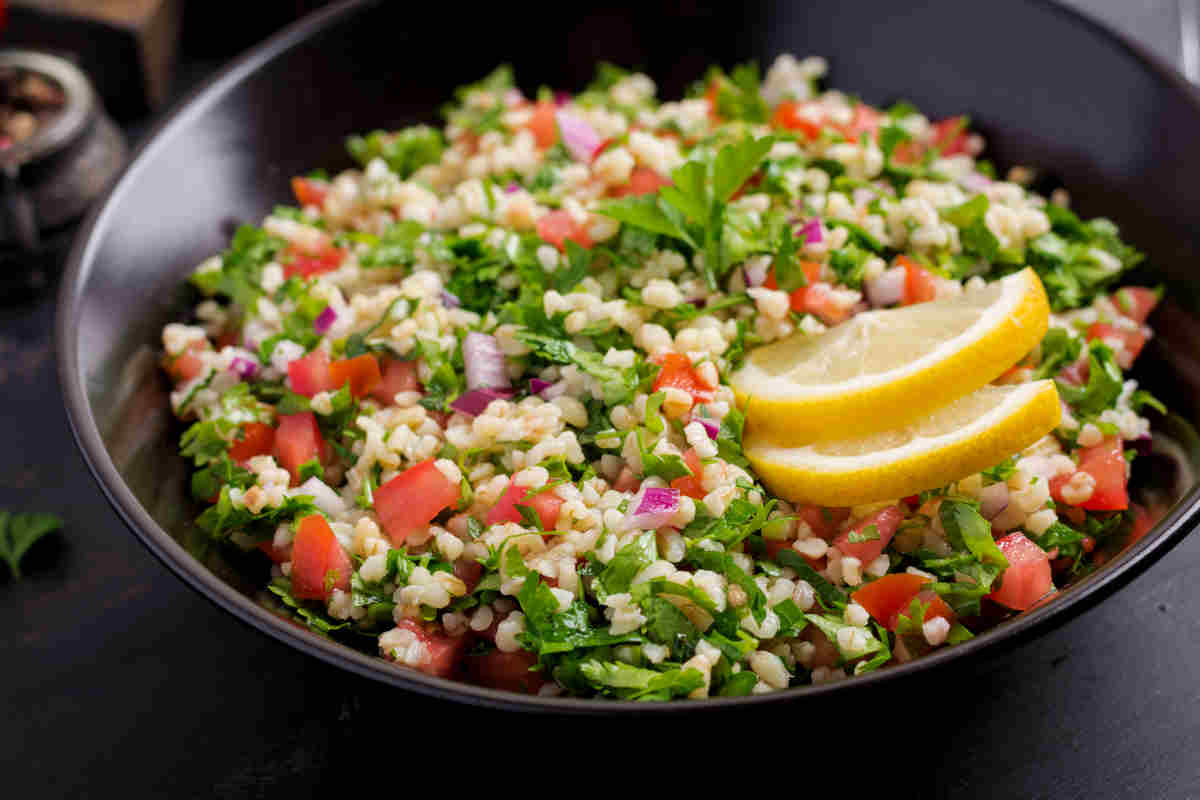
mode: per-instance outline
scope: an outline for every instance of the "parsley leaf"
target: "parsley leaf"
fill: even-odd
[[[16,513],[0,510],[0,557],[7,565],[14,580],[21,578],[20,561],[34,543],[48,534],[61,529],[63,525],[62,519],[53,514],[41,512],[22,512]]]
[[[1059,392],[1066,401],[1078,413],[1085,416],[1097,415],[1106,409],[1113,407],[1123,388],[1123,376],[1120,368],[1116,363],[1111,348],[1099,341],[1094,341],[1089,344],[1089,377],[1087,385],[1083,387],[1076,386],[1060,381],[1056,381]]]
[[[416,125],[392,133],[376,130],[364,136],[350,136],[346,143],[349,154],[364,167],[375,158],[382,158],[387,164],[389,169],[404,180],[422,166],[439,162],[445,146],[440,131],[427,125]]]

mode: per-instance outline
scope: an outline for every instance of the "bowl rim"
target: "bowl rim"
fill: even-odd
[[[173,134],[204,113],[241,82],[278,57],[346,17],[377,4],[380,0],[344,0],[300,19],[242,55],[190,92],[150,129],[125,168],[100,201],[95,204],[77,234],[67,260],[58,297],[55,336],[59,377],[72,433],[88,467],[105,496],[125,524],[160,562],[197,592],[244,623],[295,649],[367,678],[426,695],[493,708],[538,712],[604,715],[627,713],[677,714],[792,701],[895,682],[954,663],[960,664],[1027,641],[1077,616],[1131,581],[1184,538],[1200,514],[1200,486],[1194,487],[1149,533],[1106,565],[1063,591],[1053,602],[1002,623],[964,643],[932,653],[921,658],[839,682],[792,688],[763,695],[658,703],[524,695],[436,677],[397,666],[301,628],[271,612],[231,586],[195,558],[151,517],[122,479],[105,446],[91,408],[79,362],[78,331],[74,324],[85,284],[96,261],[98,234],[106,232],[112,208],[124,197],[149,160]],[[1048,0],[1034,0],[1111,40],[1161,81],[1181,91],[1200,112],[1200,93],[1177,71],[1131,38],[1076,10]]]

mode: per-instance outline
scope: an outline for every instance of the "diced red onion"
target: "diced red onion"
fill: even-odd
[[[992,184],[992,180],[986,176],[973,171],[967,173],[960,178],[959,183],[966,189],[973,192],[983,192]]]
[[[556,106],[561,107],[570,101],[571,95],[567,92],[562,90],[554,92],[553,99]]]
[[[631,504],[632,510],[624,519],[626,529],[654,530],[671,524],[679,507],[679,493],[678,489],[653,487],[644,489],[636,496]]]
[[[346,503],[338,493],[317,477],[313,476],[297,487],[286,491],[289,496],[307,495],[313,497],[313,504],[318,508],[331,516],[335,516],[346,511],[347,507]]]
[[[567,384],[565,380],[560,380],[540,392],[540,396],[545,400],[549,401],[566,394],[567,388]]]
[[[465,392],[450,404],[451,408],[461,413],[471,416],[477,416],[483,413],[492,401],[498,399],[510,399],[515,395],[511,389],[499,389],[479,388]]]
[[[446,290],[442,290],[441,295],[441,300],[444,306],[448,308],[458,308],[462,305],[460,299],[454,294]]]
[[[903,266],[889,268],[876,277],[865,282],[864,288],[866,297],[872,306],[877,308],[894,305],[902,301],[906,282],[906,270]]]
[[[1135,439],[1130,442],[1131,446],[1136,450],[1139,456],[1147,456],[1151,454],[1153,449],[1153,439],[1148,433]]]
[[[256,377],[259,371],[259,365],[250,359],[239,356],[233,358],[228,369],[237,374],[244,379],[252,379]]]
[[[531,378],[529,382],[529,390],[531,394],[538,395],[553,385],[551,382],[536,378]]]
[[[804,239],[806,244],[818,244],[823,242],[823,233],[820,220],[817,218],[812,218],[802,226],[797,234]]]
[[[999,482],[981,488],[979,496],[980,504],[980,514],[986,519],[991,520],[995,518],[1008,507],[1010,500],[1010,495],[1008,487],[1005,483]]]
[[[337,319],[337,314],[331,306],[326,306],[326,308],[318,315],[313,324],[314,331],[322,335],[327,333]]]
[[[765,282],[768,272],[768,262],[763,262],[759,259],[752,259],[753,266],[749,263],[743,268],[743,272],[746,285],[750,288],[756,288],[761,286]]]
[[[597,132],[584,120],[578,116],[566,110],[558,110],[555,115],[564,145],[576,160],[585,163],[589,163],[593,156],[604,142]]]
[[[874,194],[871,190],[864,187],[858,187],[852,193],[852,199],[855,206],[867,204],[871,200]]]
[[[516,181],[512,181],[506,185],[504,190],[506,194],[511,194],[516,192],[520,190],[520,186]]]
[[[704,428],[710,439],[716,440],[719,434],[720,426],[716,420],[705,417],[693,416],[691,420],[701,424]]]
[[[504,356],[494,336],[477,332],[471,332],[466,335],[463,345],[463,353],[466,379],[468,389],[488,388],[493,389],[508,389],[511,385]]]

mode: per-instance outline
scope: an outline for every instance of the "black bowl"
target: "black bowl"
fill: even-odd
[[[676,96],[712,62],[766,61],[780,52],[820,53],[832,60],[832,83],[877,104],[907,98],[935,118],[966,111],[988,138],[996,162],[1040,165],[1068,188],[1082,213],[1113,217],[1154,268],[1140,278],[1168,283],[1168,300],[1153,320],[1160,332],[1137,374],[1188,422],[1200,421],[1200,344],[1196,279],[1200,162],[1191,152],[1200,135],[1200,101],[1182,77],[1116,35],[1064,8],[1040,2],[966,3],[956,0],[920,3],[818,1],[728,5],[719,11],[700,11],[690,4],[642,3],[535,20],[504,10],[471,10],[469,22],[433,7],[359,2],[334,6],[293,26],[234,63],[161,123],[79,235],[62,289],[58,321],[59,363],[70,419],[85,458],[114,507],[150,550],[193,587],[248,624],[319,658],[392,685],[458,700],[524,709],[618,712],[633,704],[522,696],[458,683],[391,666],[287,622],[254,603],[255,587],[218,551],[204,546],[191,523],[198,510],[186,496],[186,474],[156,357],[160,326],[182,311],[179,281],[196,263],[222,248],[236,221],[256,221],[288,196],[288,178],[321,164],[334,169],[347,163],[341,144],[347,133],[435,119],[435,110],[454,86],[486,74],[499,60],[511,61],[527,91],[541,83],[579,89],[600,59],[642,67],[659,81],[663,96]],[[1184,537],[1200,515],[1200,489],[1189,492],[1144,539],[1046,605],[1002,624],[967,643],[853,680],[756,697],[707,700],[706,708],[774,702],[893,681],[1023,640],[1077,614],[1123,585]],[[688,704],[636,705],[641,713],[697,708]]]

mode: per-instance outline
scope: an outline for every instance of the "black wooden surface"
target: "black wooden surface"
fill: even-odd
[[[39,544],[26,561],[28,577],[17,583],[0,574],[0,784],[8,797],[108,796],[245,797],[358,791],[358,780],[383,780],[392,793],[416,790],[411,780],[429,781],[428,791],[456,794],[502,786],[535,793],[643,786],[634,775],[660,773],[675,793],[695,779],[745,782],[741,791],[815,792],[814,781],[850,797],[887,785],[889,797],[1200,798],[1200,581],[1200,537],[1191,537],[1116,596],[1044,638],[964,670],[945,671],[909,684],[832,703],[794,703],[763,711],[675,720],[566,720],[476,709],[386,689],[287,649],[212,607],[154,561],[117,520],[77,454],[58,397],[51,342],[54,280],[31,301],[0,298],[0,508],[58,511],[66,521],[65,532]],[[1076,2],[1118,22],[1173,62],[1180,53],[1174,3]]]

